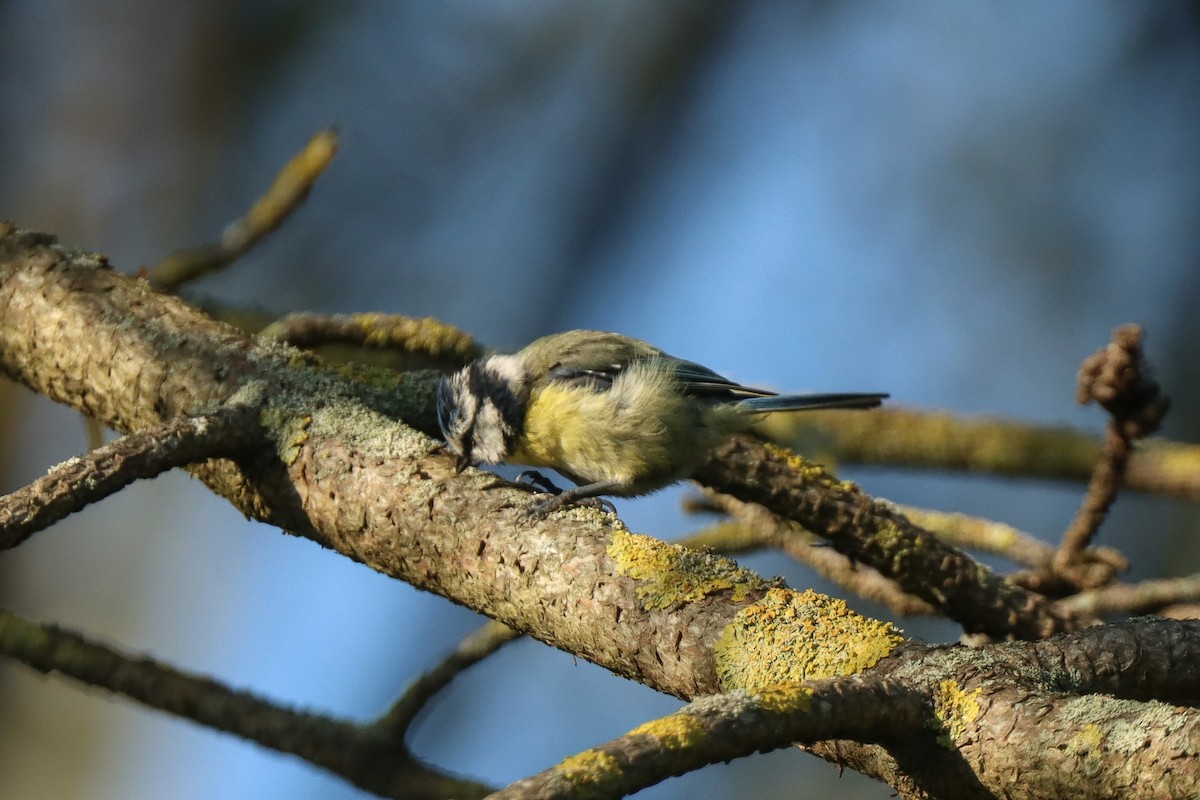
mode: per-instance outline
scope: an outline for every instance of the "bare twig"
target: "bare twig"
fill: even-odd
[[[963,514],[924,509],[901,505],[898,509],[913,522],[934,532],[943,540],[957,547],[1004,556],[1015,563],[1036,570],[1049,570],[1055,556],[1056,548],[1032,535],[1004,523]],[[1111,576],[1113,570],[1124,571],[1129,568],[1128,560],[1116,549],[1104,547],[1089,547],[1080,554],[1077,566],[1082,570],[1095,569],[1099,574]]]
[[[1200,602],[1200,574],[1177,578],[1147,580],[1132,584],[1122,583],[1085,591],[1060,601],[1060,605],[1081,614],[1096,616],[1111,613],[1154,613],[1170,606]]]
[[[1079,374],[1078,401],[1083,404],[1095,401],[1110,414],[1101,460],[1096,465],[1081,507],[1065,533],[1054,561],[1054,571],[1079,587],[1080,576],[1073,574],[1072,567],[1094,536],[1115,498],[1129,459],[1131,441],[1153,434],[1169,407],[1169,399],[1160,393],[1159,385],[1149,377],[1149,369],[1142,351],[1143,332],[1139,325],[1125,325],[1114,331],[1112,343],[1084,361]]]
[[[480,797],[490,790],[481,784],[444,775],[418,762],[399,742],[380,741],[370,728],[321,714],[290,709],[249,692],[234,689],[210,679],[177,671],[152,659],[127,654],[51,625],[40,625],[0,609],[0,652],[42,673],[57,672],[84,683],[120,694],[150,707],[249,740],[279,752],[295,755],[342,777],[360,787],[386,796],[423,798]]]
[[[16,547],[30,536],[90,504],[115,493],[136,480],[153,477],[168,470],[214,458],[233,457],[258,443],[256,409],[228,405],[210,414],[177,418],[147,429],[132,433],[52,468],[47,475],[0,499],[0,550]]]
[[[247,252],[278,226],[304,201],[317,179],[331,162],[336,153],[338,142],[336,132],[331,129],[316,133],[305,147],[283,167],[266,193],[240,218],[229,224],[217,241],[196,247],[176,251],[147,271],[145,276],[156,289],[166,292],[175,292],[184,284],[211,272],[222,269]]]
[[[481,626],[461,641],[452,654],[432,670],[420,676],[388,711],[372,724],[373,732],[382,737],[401,741],[411,726],[414,719],[435,695],[466,669],[494,653],[504,645],[520,637],[519,633],[499,622],[489,621]]]

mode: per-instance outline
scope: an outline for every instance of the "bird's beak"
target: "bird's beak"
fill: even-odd
[[[456,474],[460,474],[466,467],[470,465],[470,458],[464,455],[460,455],[456,457],[455,465],[456,469],[455,470]]]

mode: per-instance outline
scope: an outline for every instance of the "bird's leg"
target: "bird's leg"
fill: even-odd
[[[512,482],[497,476],[495,480],[482,488],[486,489],[507,488],[516,487],[527,491],[552,494],[557,495],[563,491],[543,474],[535,470],[523,470]]]
[[[560,491],[552,496],[531,505],[528,511],[529,517],[540,518],[565,505],[572,504],[590,507],[616,514],[615,506],[611,502],[601,496],[619,488],[619,482],[614,480],[596,482]]]

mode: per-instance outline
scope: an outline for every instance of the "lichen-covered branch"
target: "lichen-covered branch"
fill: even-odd
[[[520,489],[490,488],[495,476],[473,469],[459,475],[439,444],[400,421],[432,432],[435,375],[324,367],[320,361],[288,347],[259,342],[207,317],[176,298],[153,292],[142,282],[112,272],[98,258],[54,245],[47,237],[0,228],[0,364],[13,377],[122,431],[137,430],[222,403],[253,384],[265,389],[258,420],[269,446],[240,465],[210,462],[191,471],[250,516],[307,537],[382,572],[447,597],[528,634],[664,692],[689,699],[719,690],[713,651],[726,625],[771,586],[727,561],[629,534],[614,519],[590,510],[574,509],[534,522],[523,512],[530,496]]]
[[[876,680],[862,681],[827,681],[811,686],[792,684],[777,685],[752,694],[742,691],[703,698],[668,716],[645,723],[621,737],[572,756],[548,770],[515,783],[490,796],[488,800],[565,800],[581,797],[622,797],[666,779],[712,764],[788,746],[793,743],[835,739],[869,740],[899,734],[920,734],[928,718],[926,700],[900,686]]]
[[[918,527],[884,503],[872,499],[853,484],[836,480],[822,468],[778,448],[766,447],[745,437],[736,437],[714,451],[696,477],[703,484],[747,502],[756,503],[786,519],[792,520],[830,542],[836,550],[896,581],[903,590],[925,600],[962,625],[967,632],[981,632],[996,638],[1014,637],[1036,639],[1078,626],[1079,622],[1041,596],[1006,581],[965,554],[941,542],[935,535]]]
[[[444,364],[451,369],[461,366],[482,355],[486,351],[469,334],[433,318],[417,318],[400,315],[376,313],[344,314],[326,314],[311,312],[295,312],[269,324],[258,334],[261,338],[281,341],[293,346],[307,349],[330,344],[348,344],[370,349],[393,350],[408,356],[420,356],[435,364]]]

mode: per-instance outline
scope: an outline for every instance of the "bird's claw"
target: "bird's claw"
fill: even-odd
[[[503,488],[519,488],[526,491],[549,495],[533,502],[525,507],[525,515],[532,519],[540,519],[564,506],[571,505],[591,508],[616,515],[615,505],[607,499],[597,496],[578,497],[573,489],[565,490],[559,487],[543,474],[535,470],[525,470],[518,474],[512,482],[499,478],[487,485],[484,489]],[[501,508],[513,507],[513,503],[506,503]]]
[[[542,500],[534,502],[527,506],[525,513],[530,519],[542,519],[554,511],[569,505],[592,508],[602,512],[608,512],[615,516],[617,512],[614,503],[602,497],[574,497],[569,490],[560,492]]]
[[[543,474],[536,470],[524,470],[517,475],[514,482],[521,486],[540,489],[544,492],[552,494],[557,496],[564,491]]]

